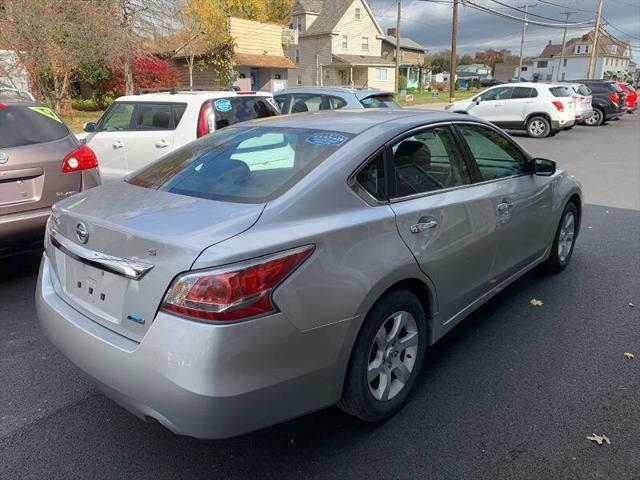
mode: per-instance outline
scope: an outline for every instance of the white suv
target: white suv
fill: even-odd
[[[97,155],[103,182],[116,180],[139,168],[152,162],[171,151],[212,131],[240,122],[252,119],[277,115],[279,111],[277,105],[269,93],[224,91],[173,91],[165,93],[155,93],[120,97],[110,106],[97,123],[87,123],[84,127],[86,134],[81,140],[90,146]]]
[[[469,114],[489,121],[502,128],[518,130],[525,130],[529,136],[540,138],[548,136],[571,126],[575,123],[575,107],[571,90],[565,85],[520,82],[520,83],[505,84],[489,88],[472,98],[447,105],[446,109],[450,111]]]

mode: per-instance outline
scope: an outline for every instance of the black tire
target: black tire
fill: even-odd
[[[527,135],[533,138],[544,138],[548,136],[551,132],[551,127],[549,121],[545,117],[539,116],[533,116],[527,121],[526,128]]]
[[[345,381],[343,396],[337,406],[346,412],[368,422],[378,422],[389,418],[399,411],[407,401],[413,391],[424,362],[428,343],[428,330],[425,313],[420,301],[412,292],[402,289],[398,289],[390,292],[377,302],[368,314],[366,318],[353,348]],[[376,336],[381,328],[391,320],[393,314],[402,311],[407,312],[412,315],[415,322],[418,338],[415,360],[409,376],[403,387],[391,398],[385,401],[374,397],[368,378],[368,367],[370,362],[374,360],[371,356],[375,347]],[[411,355],[405,352],[405,360],[411,359]],[[382,382],[382,377],[378,377],[378,381]],[[388,362],[385,358],[382,363]],[[401,361],[401,357],[395,357]]]
[[[584,121],[584,124],[588,126],[599,126],[603,124],[605,119],[605,114],[600,108],[596,107],[593,110],[593,115]]]
[[[575,241],[577,238],[579,231],[580,220],[577,205],[573,202],[569,202],[566,206],[563,212],[555,234],[549,258],[543,263],[543,266],[547,271],[555,273],[563,271],[569,263],[575,246]],[[573,215],[573,232],[572,241],[569,250],[563,255],[560,254],[559,244],[562,240],[561,236],[562,228],[567,218],[568,213]]]

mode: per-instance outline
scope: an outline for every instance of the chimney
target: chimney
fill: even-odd
[[[387,31],[387,35],[389,36],[396,37],[396,28],[388,28]]]
[[[549,39],[548,45],[552,45],[552,41],[550,40]]]

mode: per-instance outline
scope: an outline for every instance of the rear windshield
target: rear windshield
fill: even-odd
[[[274,100],[270,97],[258,96],[236,96],[238,97],[219,98],[212,101],[215,114],[215,129],[217,130],[241,122],[258,118],[274,116],[279,114],[279,110]]]
[[[40,106],[12,105],[0,106],[0,148],[9,148],[54,141],[68,136],[70,131],[50,107]]]
[[[571,97],[572,95],[570,90],[568,87],[560,86],[558,87],[550,87],[549,90],[555,97]]]
[[[587,96],[591,95],[592,92],[587,86],[583,85],[579,85],[577,89],[577,93],[581,94],[579,95]]]
[[[236,202],[261,203],[281,195],[350,139],[351,135],[339,132],[289,128],[257,127],[231,127],[208,135],[173,152],[126,179],[131,184],[194,197]]]
[[[392,94],[382,94],[378,95],[374,95],[366,97],[360,100],[360,102],[364,108],[400,108],[400,106],[394,99]]]
[[[620,93],[624,93],[624,90],[616,83],[611,83],[610,85],[614,88],[616,92]]]

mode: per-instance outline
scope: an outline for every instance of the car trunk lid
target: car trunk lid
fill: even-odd
[[[172,280],[180,273],[189,270],[200,253],[206,248],[245,231],[256,222],[265,204],[247,204],[224,202],[191,197],[136,186],[123,182],[116,182],[84,193],[59,203],[54,207],[46,244],[47,252],[56,274],[55,288],[59,295],[75,308],[96,322],[139,343],[152,322],[163,297]],[[137,267],[144,271],[139,275],[134,275]]]

